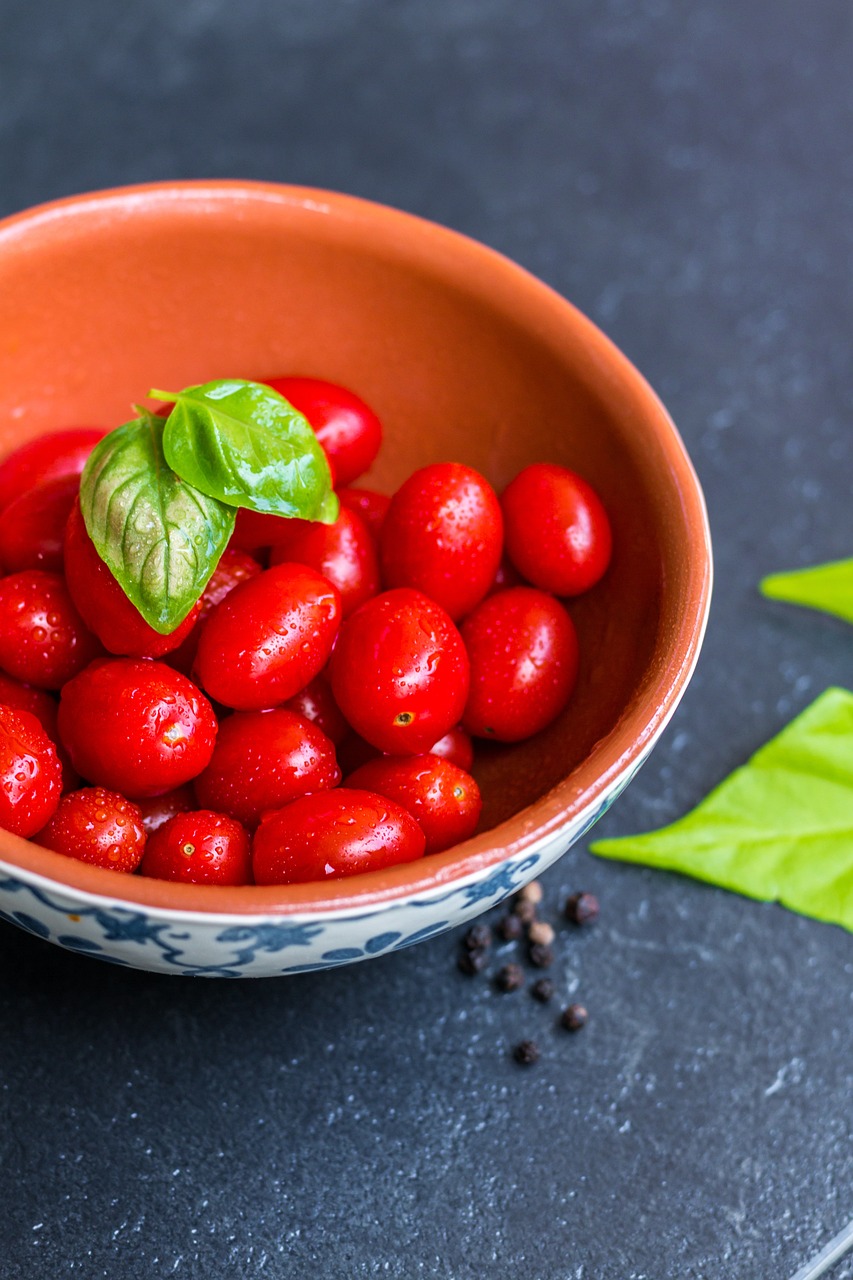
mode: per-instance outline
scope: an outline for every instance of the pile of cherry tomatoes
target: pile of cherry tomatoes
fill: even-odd
[[[162,636],[145,622],[96,551],[79,511],[79,475],[102,430],[73,428],[26,443],[0,465],[0,826],[68,856],[109,868],[183,882],[239,885],[322,880],[409,861],[468,839],[477,827],[482,801],[472,770],[473,738],[513,743],[540,731],[565,708],[576,680],[579,656],[575,630],[563,600],[591,588],[605,573],[612,549],[609,521],[596,492],[577,474],[548,462],[525,467],[499,498],[482,474],[460,463],[439,463],[415,471],[391,498],[352,484],[372,464],[381,443],[381,424],[366,404],[345,389],[311,378],[268,380],[310,422],[329,459],[341,508],[334,525],[239,511],[235,532],[201,598],[177,630]]]

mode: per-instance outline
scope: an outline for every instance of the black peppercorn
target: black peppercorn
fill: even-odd
[[[484,967],[487,961],[487,954],[484,948],[468,950],[463,948],[458,956],[457,965],[460,971],[468,976],[472,976],[480,972]]]
[[[523,971],[518,964],[508,963],[501,968],[496,975],[495,981],[499,990],[506,993],[514,991],[523,986],[525,980]]]
[[[566,1030],[573,1032],[580,1030],[586,1024],[588,1016],[586,1008],[580,1004],[571,1004],[563,1012],[560,1019],[561,1026]]]
[[[496,931],[501,939],[508,942],[517,940],[522,937],[524,927],[522,920],[516,915],[512,914],[506,916],[500,920],[496,927]]]
[[[528,958],[531,964],[538,968],[548,968],[554,963],[554,953],[551,947],[538,943],[532,943],[528,949]]]
[[[535,981],[530,989],[530,994],[538,1001],[542,1003],[547,1003],[553,997],[555,990],[554,982],[547,978],[540,978]]]
[[[491,930],[488,925],[480,923],[471,927],[466,934],[463,940],[463,946],[469,951],[474,951],[486,949],[490,946],[492,939]]]
[[[539,1059],[540,1055],[540,1051],[536,1043],[530,1040],[524,1040],[515,1046],[513,1053],[514,1058],[516,1062],[522,1065],[534,1065]]]
[[[569,897],[565,903],[564,912],[566,919],[578,925],[591,924],[598,918],[600,910],[598,899],[592,893],[580,892]]]

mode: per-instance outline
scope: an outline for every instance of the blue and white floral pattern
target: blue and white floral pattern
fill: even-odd
[[[499,865],[435,892],[371,906],[358,913],[332,912],[275,918],[219,915],[131,908],[108,899],[79,893],[0,861],[0,918],[67,949],[118,964],[167,973],[216,977],[271,976],[333,967],[400,950],[470,920],[506,899],[556,860],[599,819],[639,767],[639,763],[611,786],[605,798],[561,831]]]

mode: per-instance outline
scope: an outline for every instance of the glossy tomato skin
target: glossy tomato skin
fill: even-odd
[[[209,702],[186,677],[161,662],[112,657],[95,662],[62,689],[58,720],[59,732],[76,768],[85,779],[134,799],[166,793],[197,776],[210,761],[216,739],[217,721]]]
[[[166,662],[185,674],[189,674],[194,662],[202,629],[207,619],[216,607],[240,583],[257,576],[261,571],[260,563],[247,552],[229,545],[223,553],[202,595],[194,626],[180,645],[166,656]]]
[[[251,883],[251,850],[248,835],[241,824],[228,816],[208,810],[196,810],[176,815],[149,836],[140,867],[141,875],[181,883],[235,886]]]
[[[27,570],[0,579],[0,667],[16,679],[43,689],[58,689],[103,652],[102,646],[85,624],[74,604],[61,575],[38,570]]]
[[[302,716],[314,724],[337,746],[343,742],[350,732],[350,728],[335,700],[328,680],[322,672],[292,698],[285,703],[285,708]]]
[[[69,515],[79,489],[79,476],[64,476],[40,483],[10,501],[0,512],[0,561],[7,573],[30,569],[40,569],[56,572],[62,572],[64,535]]]
[[[375,413],[354,393],[336,384],[319,379],[303,377],[283,377],[265,380],[267,384],[277,391],[307,419],[331,463],[337,484],[348,486],[368,469],[378,453],[382,440],[382,426]]]
[[[288,521],[283,540],[273,547],[270,554],[270,566],[287,561],[310,566],[333,584],[340,593],[343,618],[348,616],[378,592],[380,583],[378,559],[374,541],[365,524],[359,515],[342,506],[337,520],[332,524],[293,519]]]
[[[464,616],[483,599],[492,584],[502,553],[503,521],[497,496],[484,477],[471,468],[455,462],[426,466],[411,475],[393,497],[382,527],[380,542],[380,562],[384,582],[390,587],[410,587],[421,591],[443,607],[454,621]]]
[[[384,520],[391,502],[390,497],[370,489],[358,487],[344,487],[337,490],[337,495],[342,506],[356,513],[361,517],[374,539],[378,542]]]
[[[144,852],[146,837],[139,808],[119,793],[100,787],[92,787],[70,792],[63,796],[55,813],[35,839],[40,845],[81,861],[114,870],[129,873],[137,868]]]
[[[107,433],[108,428],[86,427],[76,427],[43,435],[22,445],[0,462],[0,510],[13,499],[24,493],[37,484],[63,476],[74,475],[79,476],[92,449]]]
[[[37,718],[27,711],[0,705],[0,827],[23,837],[33,836],[50,819],[60,800],[62,780],[62,770],[55,748]]]
[[[333,693],[344,715],[356,732],[381,751],[397,754],[421,754],[460,720],[466,702],[469,680],[468,659],[459,632],[444,610],[420,592],[408,589],[398,589],[373,597],[344,623],[329,667]]]
[[[280,705],[299,692],[326,664],[337,634],[341,615],[340,596],[335,587],[314,570],[298,564],[279,564],[238,585],[212,613],[201,634],[194,669],[195,676],[210,696],[226,706],[242,710],[259,710]]]
[[[471,737],[461,725],[451,729],[429,748],[429,753],[447,760],[461,769],[470,773],[474,757],[474,750]]]
[[[27,711],[38,719],[49,738],[55,742],[57,731],[57,718],[58,704],[55,697],[46,691],[32,687],[0,672],[0,704],[19,710]]]
[[[157,796],[140,798],[136,802],[142,816],[142,821],[146,832],[149,836],[178,814],[188,812],[197,808],[197,800],[191,783],[187,783]]]
[[[307,793],[335,787],[341,778],[333,744],[319,728],[303,717],[283,708],[267,711],[236,712],[221,723],[216,746],[209,764],[195,781],[195,792],[202,807],[225,813],[253,828],[266,811],[280,808]]]
[[[611,557],[612,537],[609,519],[600,498],[587,481],[572,471],[555,464],[539,463],[525,467],[503,492],[501,503],[504,515],[506,548],[511,561],[526,580],[535,586],[561,596],[574,596],[592,587],[605,573]]]
[[[180,625],[171,633],[162,635],[149,626],[129,599],[98,554],[86,530],[80,507],[77,501],[72,508],[66,529],[64,548],[65,574],[69,592],[84,620],[110,653],[132,657],[160,657],[177,648],[191,631],[198,616],[200,605],[196,604]]]
[[[389,756],[379,757],[363,765],[346,779],[346,787],[370,791],[384,796],[402,806],[415,818],[426,837],[426,854],[436,853],[468,839],[474,834],[482,808],[482,799],[476,782],[470,774],[445,759],[429,754],[419,756],[397,757]]]
[[[463,718],[464,727],[472,735],[505,742],[519,741],[543,729],[564,709],[576,682],[579,657],[576,630],[564,607],[552,596],[532,588],[517,587],[487,598],[465,621],[461,631],[470,657],[471,671],[470,694]]]
[[[281,884],[320,881],[381,869],[420,858],[425,852],[425,837],[417,823],[403,807],[388,799],[366,791],[338,788],[305,796],[285,807],[267,814],[262,820],[253,840],[253,871],[256,884]]]

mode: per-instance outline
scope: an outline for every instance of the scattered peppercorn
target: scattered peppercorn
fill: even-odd
[[[578,925],[590,924],[597,920],[600,910],[598,899],[592,893],[580,892],[569,897],[565,903],[564,912],[566,919]]]
[[[536,909],[535,904],[525,899],[520,899],[514,904],[513,911],[517,918],[525,925],[530,925],[536,918]]]
[[[515,1061],[521,1065],[532,1065],[539,1061],[540,1055],[540,1051],[537,1044],[533,1041],[529,1040],[524,1040],[515,1046],[513,1053]]]
[[[474,950],[463,949],[458,956],[457,965],[460,971],[468,976],[472,976],[480,972],[485,966],[487,959],[487,954],[485,949],[472,949]]]
[[[483,950],[491,946],[492,936],[491,930],[487,924],[479,923],[471,927],[465,935],[463,942],[463,946],[469,951],[474,951]]]
[[[530,992],[534,999],[542,1003],[548,1003],[552,998],[555,991],[554,983],[549,979],[544,977],[535,981],[531,987]]]
[[[532,903],[534,906],[540,904],[543,898],[543,890],[540,882],[534,880],[529,883],[520,890],[518,896],[518,900]]]
[[[555,932],[551,925],[543,921],[535,921],[530,925],[528,936],[531,943],[540,944],[547,947],[553,943],[555,936]]]
[[[495,980],[498,989],[506,993],[514,991],[523,986],[525,979],[523,971],[519,965],[514,963],[508,963],[501,968],[496,975]]]
[[[516,915],[512,914],[504,917],[499,921],[496,927],[496,931],[498,935],[505,942],[516,941],[522,937],[524,927],[522,920]]]
[[[560,1024],[565,1030],[573,1032],[580,1030],[586,1024],[588,1016],[586,1008],[583,1005],[575,1003],[568,1006],[563,1012],[560,1019]]]
[[[552,948],[538,943],[534,943],[528,947],[528,957],[529,961],[534,967],[541,968],[548,968],[554,963],[554,954]]]

